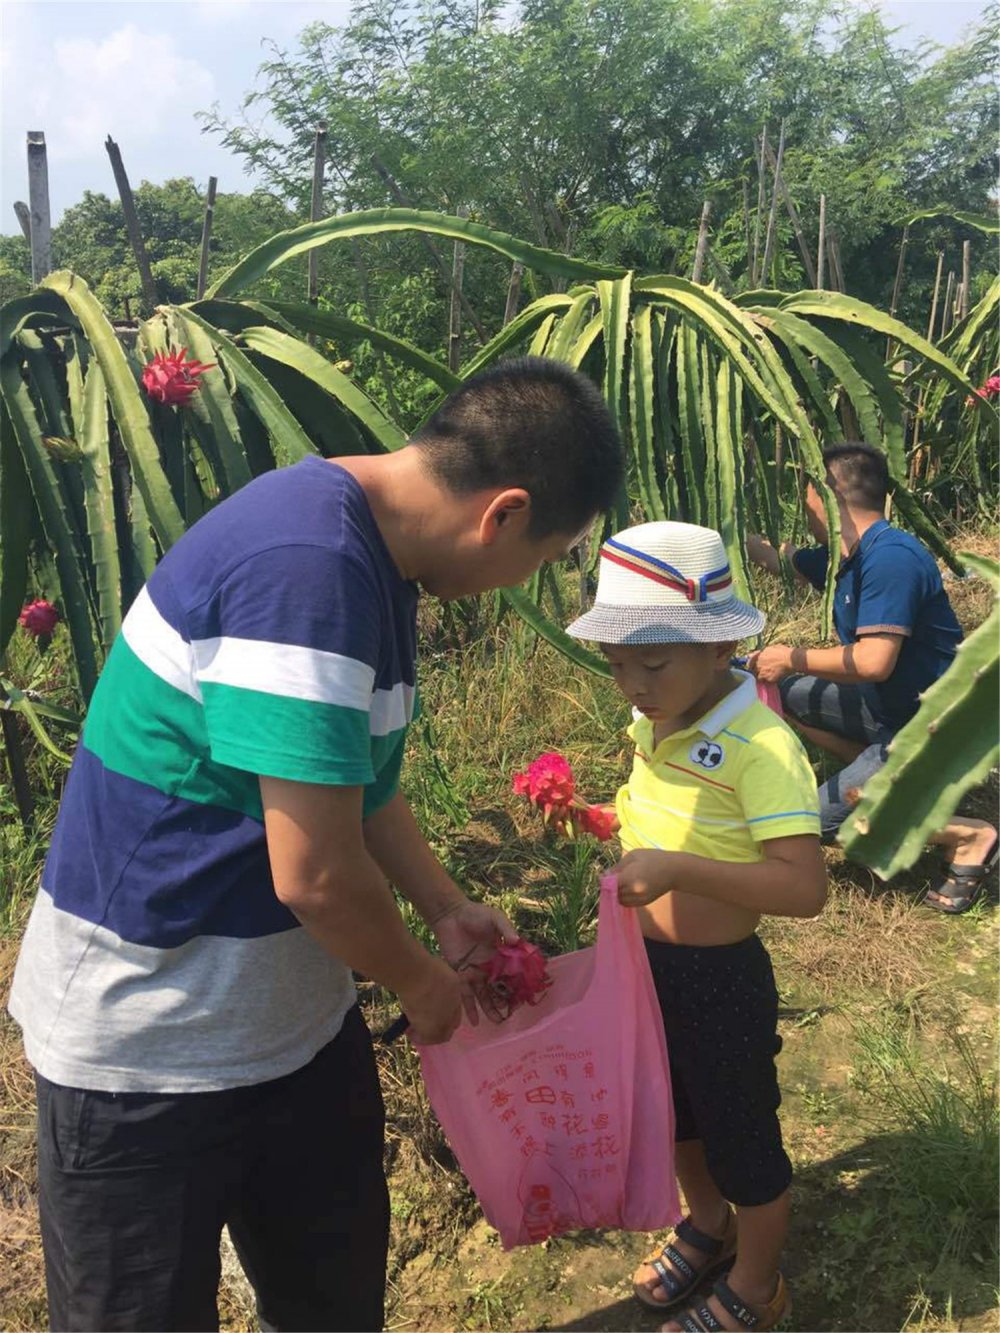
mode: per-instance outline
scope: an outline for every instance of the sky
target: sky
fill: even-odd
[[[296,36],[309,22],[321,20],[336,26],[346,21],[349,0],[132,0],[0,0],[0,233],[18,230],[12,202],[26,198],[25,137],[27,130],[44,130],[48,152],[50,202],[53,223],[89,189],[114,196],[114,181],[103,142],[109,134],[118,143],[133,187],[145,179],[157,183],[178,176],[191,176],[202,186],[215,174],[220,192],[242,191],[252,187],[240,160],[203,132],[194,114],[218,104],[224,115],[233,118],[267,54],[266,40],[293,48]],[[982,14],[986,0],[855,0],[860,5],[880,8],[890,25],[902,27],[899,39],[911,45],[923,37],[947,46]]]

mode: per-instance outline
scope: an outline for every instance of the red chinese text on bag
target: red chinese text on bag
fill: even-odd
[[[680,1216],[673,1162],[674,1119],[663,1025],[635,913],[618,905],[615,877],[607,875],[601,883],[597,947],[549,960],[552,985],[537,1006],[521,1006],[503,1024],[462,1025],[448,1044],[418,1047],[428,1096],[450,1144],[490,1223],[499,1231],[504,1248],[533,1243],[578,1228],[616,1228],[644,1231],[672,1226]]]

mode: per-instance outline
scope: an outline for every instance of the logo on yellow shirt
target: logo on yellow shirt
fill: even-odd
[[[699,740],[692,747],[689,753],[691,762],[710,771],[717,769],[724,761],[725,753],[721,745],[715,742],[706,740]]]

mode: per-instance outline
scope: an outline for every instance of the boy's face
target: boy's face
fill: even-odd
[[[633,646],[601,645],[602,651],[607,659],[617,686],[632,705],[653,721],[683,718],[693,721],[708,708],[718,688],[720,674],[728,671],[734,643],[665,643]]]

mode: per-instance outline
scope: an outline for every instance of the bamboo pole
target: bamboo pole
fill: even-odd
[[[199,268],[196,292],[198,301],[203,298],[207,283],[208,260],[210,243],[214,217],[214,209],[217,185],[217,178],[210,175],[204,213]]]
[[[824,290],[826,255],[826,199],[825,194],[820,194],[819,220],[816,271],[817,275],[816,286],[818,290]]]
[[[19,224],[25,240],[30,244],[31,237],[30,218],[30,211],[27,205],[22,201],[15,201],[13,207]]]
[[[706,199],[703,204],[699,227],[697,243],[692,274],[692,281],[700,284],[704,265],[708,234],[708,227],[711,210],[711,202]]]
[[[461,294],[463,285],[465,245],[457,239],[454,243],[451,282],[451,291],[448,344],[448,363],[451,370],[457,374],[461,363]],[[459,218],[468,217],[468,208],[460,205],[456,211]]]
[[[742,198],[746,253],[746,263],[748,276],[750,269],[752,241],[750,219],[748,182],[744,176],[742,183]]]
[[[751,286],[758,286],[759,274],[758,263],[761,221],[765,200],[765,181],[764,168],[767,145],[767,125],[765,124],[762,131],[762,136],[758,143],[758,195],[754,229],[752,262],[751,269]]]
[[[327,126],[325,122],[319,122],[316,126],[314,134],[313,171],[310,212],[310,221],[318,221],[323,216],[323,184],[325,168],[325,153]],[[307,299],[312,304],[318,304],[318,273],[319,249],[315,247],[308,253],[308,268]]]
[[[129,238],[139,271],[145,308],[143,313],[150,316],[157,303],[156,288],[142,235],[131,189],[118,145],[109,135],[105,143],[122,206]]]
[[[768,282],[771,263],[774,255],[778,197],[779,193],[778,184],[782,168],[785,140],[785,120],[783,119],[780,126],[779,142],[774,171],[774,180],[762,268],[760,276],[761,283],[766,286]]]
[[[51,270],[51,231],[46,144],[44,131],[27,131],[27,168],[28,172],[30,221],[29,242],[31,249],[32,281],[37,285]]]
[[[523,270],[523,264],[515,260],[512,264],[511,273],[504,313],[503,320],[504,327],[517,315],[521,289]]]
[[[970,240],[965,240],[963,244],[962,261],[962,296],[960,314],[960,318],[964,319],[968,315],[969,307],[969,300],[971,245]]]
[[[776,175],[776,184],[781,193],[800,251],[809,284],[816,287],[816,273],[811,255],[803,231],[799,214],[785,182],[783,175],[777,168],[777,164],[773,153],[768,149],[768,161]]]

